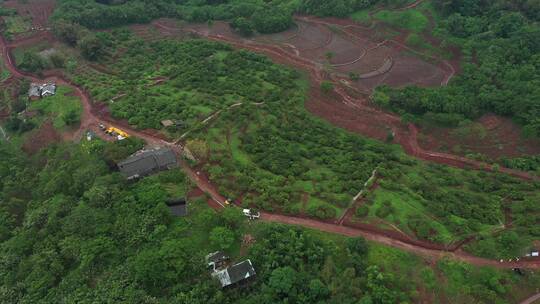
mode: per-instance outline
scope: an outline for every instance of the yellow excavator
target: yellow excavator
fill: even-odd
[[[122,140],[128,138],[129,136],[129,134],[122,130],[111,126],[112,127],[108,127],[105,131],[105,133],[110,135],[113,136],[117,136],[118,140]]]

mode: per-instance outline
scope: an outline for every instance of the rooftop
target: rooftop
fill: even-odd
[[[180,198],[176,199],[171,199],[166,202],[167,205],[171,211],[173,215],[180,217],[182,216],[186,216],[187,214],[187,204],[185,198]]]
[[[256,273],[254,269],[250,260],[249,259],[231,266],[223,270],[214,273],[213,276],[217,278],[220,282],[222,287],[226,287],[247,279],[255,276]]]
[[[129,179],[137,178],[154,173],[158,171],[170,169],[177,166],[176,156],[172,150],[167,148],[158,148],[154,149],[141,151],[118,163],[118,166],[122,174]]]

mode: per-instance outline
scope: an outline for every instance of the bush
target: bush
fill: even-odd
[[[210,233],[209,240],[210,238],[210,242],[215,249],[224,250],[226,250],[230,248],[233,244],[235,240],[235,237],[233,232],[229,229],[225,227],[215,227]]]
[[[89,60],[96,60],[100,58],[104,53],[104,49],[102,41],[93,35],[88,35],[82,39],[78,44],[84,57]]]
[[[381,218],[385,218],[394,212],[395,210],[391,203],[392,202],[386,201],[384,202],[383,202],[382,206],[377,209],[376,211],[376,215]]]
[[[314,217],[321,219],[328,219],[335,218],[337,213],[335,209],[329,206],[325,205],[319,205],[317,206],[312,206],[308,207],[307,213],[311,216]]]
[[[333,89],[334,85],[330,82],[328,81],[323,81],[321,84],[321,91],[325,94],[326,94],[330,93]]]
[[[436,231],[431,227],[431,223],[417,216],[412,216],[407,219],[408,227],[415,233],[418,238],[423,239],[432,239],[432,234]]]
[[[45,62],[42,57],[41,57],[37,54],[33,52],[28,51],[23,54],[22,63],[19,65],[22,70],[30,72],[40,72],[44,69],[46,65]]]
[[[254,28],[252,22],[247,19],[243,17],[239,17],[234,20],[230,25],[233,29],[240,33],[243,36],[250,36],[253,34]]]
[[[55,52],[50,57],[51,62],[54,67],[57,68],[64,68],[65,66],[65,58],[62,54]]]
[[[267,6],[267,7],[260,9],[253,14],[252,19],[256,30],[261,33],[275,33],[283,31],[289,28],[293,24],[292,14],[284,9],[274,6]]]
[[[363,205],[359,207],[358,207],[355,212],[356,216],[361,218],[367,216],[369,212],[369,208],[367,206]]]

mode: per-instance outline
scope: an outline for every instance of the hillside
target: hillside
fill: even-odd
[[[518,303],[533,295],[540,283],[538,248],[540,244],[540,191],[538,109],[538,17],[534,2],[498,1],[387,0],[159,1],[10,0],[2,2],[0,110],[0,236],[0,303],[493,303]],[[225,254],[210,267],[208,261]]]

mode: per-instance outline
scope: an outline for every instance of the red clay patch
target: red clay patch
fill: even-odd
[[[42,125],[37,131],[30,135],[30,136],[23,145],[22,150],[29,154],[34,154],[38,152],[42,149],[53,143],[60,142],[61,140],[61,136],[55,129],[52,123],[53,122],[49,120],[42,124]]]
[[[480,153],[494,160],[503,157],[519,157],[527,155],[536,155],[540,154],[540,140],[523,138],[521,131],[521,127],[515,124],[511,119],[502,117],[492,114],[486,114],[472,124],[468,127],[453,129],[429,126],[429,130],[421,130],[424,132],[429,132],[429,136],[419,136],[419,144],[423,149],[436,151],[447,152],[460,155],[465,155],[471,153]]]
[[[6,7],[16,9],[18,14],[24,17],[30,16],[32,18],[33,26],[37,28],[44,28],[48,23],[48,19],[52,14],[54,10],[56,4],[56,0],[30,0],[26,1],[16,0],[11,0],[9,1],[5,1],[3,5]]]

